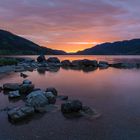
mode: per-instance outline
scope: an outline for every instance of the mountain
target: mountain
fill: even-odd
[[[116,41],[118,42],[108,43],[104,43],[99,45],[93,46],[95,47],[90,48],[80,51],[79,51],[75,54],[80,55],[140,55],[140,39],[132,39],[133,40]]]
[[[21,54],[22,55],[26,54],[30,55],[35,54],[43,54],[56,55],[60,55],[67,54],[63,51],[59,50],[55,50],[43,47],[40,46],[34,43],[33,42],[21,37],[9,32],[4,30],[0,30],[0,54],[4,55],[15,54],[19,54],[17,55]]]

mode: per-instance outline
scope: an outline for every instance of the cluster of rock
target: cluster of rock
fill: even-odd
[[[53,110],[55,107],[56,102],[57,100],[61,100],[63,101],[61,105],[61,112],[64,114],[80,113],[82,116],[84,113],[88,115],[89,113],[87,110],[89,110],[89,108],[85,109],[81,101],[77,100],[68,100],[68,96],[58,96],[58,93],[56,89],[51,87],[46,89],[45,91],[44,91],[40,89],[35,89],[35,87],[32,83],[32,81],[25,79],[21,84],[17,83],[9,83],[3,84],[2,90],[7,91],[8,91],[8,96],[11,100],[24,97],[25,98],[24,100],[25,104],[19,107],[17,107],[11,108],[7,110],[9,120],[12,122],[16,122],[24,120],[29,117],[33,115],[38,112],[38,113],[47,112],[49,108],[49,110]],[[97,114],[96,112],[91,109],[90,108],[90,114],[92,111],[92,116]]]
[[[61,61],[56,57],[49,57],[47,60],[44,55],[41,55],[37,57],[37,60],[31,59],[29,58],[21,59],[18,64],[13,67],[12,70],[14,69],[15,72],[34,71],[36,69],[41,74],[45,73],[45,71],[57,72],[61,68],[65,69],[82,70],[85,72],[91,71],[95,70],[99,68],[100,69],[105,69],[109,67],[120,68],[127,69],[136,68],[140,68],[140,63],[115,63],[111,64],[105,61],[100,61],[84,59],[82,60],[72,60],[74,61],[66,60]],[[21,73],[21,77],[25,78],[28,76]]]

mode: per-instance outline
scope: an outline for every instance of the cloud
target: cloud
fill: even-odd
[[[129,0],[126,1],[122,0],[61,0],[21,0],[23,1],[15,0],[0,0],[0,17],[1,21],[0,24],[0,28],[6,29],[11,31],[17,34],[22,35],[42,45],[50,45],[47,47],[51,47],[56,49],[73,50],[83,49],[85,42],[100,42],[116,40],[121,39],[126,39],[132,37],[129,33],[133,34],[133,37],[138,37],[140,34],[138,30],[139,28],[140,19],[137,15],[140,11],[139,7],[140,1],[138,0],[133,1]],[[63,45],[60,46],[58,42],[63,42]],[[81,42],[81,47],[77,44]],[[45,43],[48,41],[53,43]],[[74,48],[68,48],[72,46]]]

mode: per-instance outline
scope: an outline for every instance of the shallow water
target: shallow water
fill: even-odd
[[[140,108],[139,110],[140,102],[140,69],[123,69],[107,68],[109,69],[100,70],[98,69],[90,72],[86,72],[75,70],[69,70],[61,69],[56,72],[52,72],[38,73],[37,71],[31,72],[26,72],[29,76],[28,78],[38,87],[44,89],[51,86],[57,88],[59,95],[68,95],[70,99],[77,99],[81,100],[84,104],[94,108],[103,115],[101,117],[95,120],[90,120],[82,118],[76,119],[68,119],[63,116],[60,112],[48,113],[41,116],[35,117],[30,121],[26,123],[18,125],[14,125],[9,123],[5,112],[0,112],[0,140],[45,140],[43,139],[52,140],[91,140],[140,140]],[[140,62],[140,56],[95,56],[59,56],[60,60],[68,59],[72,60],[85,58],[90,59],[103,60],[107,60],[110,62]],[[12,73],[7,75],[0,77],[0,83],[2,84],[8,82],[22,82],[23,79],[19,76],[19,73]],[[6,94],[0,93],[0,109],[10,105],[11,106],[17,106],[21,105],[24,101],[9,102],[8,98]]]

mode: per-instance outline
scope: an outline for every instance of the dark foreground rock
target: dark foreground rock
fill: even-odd
[[[82,110],[82,102],[78,100],[71,100],[73,101],[68,101],[64,103],[62,103],[61,108],[62,113],[69,113],[80,112],[78,111]]]
[[[48,99],[48,103],[51,104],[55,104],[56,100],[56,96],[51,92],[46,92],[44,93],[47,99]]]
[[[22,84],[19,88],[19,93],[22,94],[28,94],[34,90],[34,85],[32,84]]]
[[[15,91],[10,91],[8,95],[8,96],[10,99],[19,98],[20,96],[19,91],[17,90]]]
[[[27,79],[23,81],[23,84],[32,84],[32,81],[31,81]]]
[[[46,89],[46,92],[52,92],[54,96],[57,96],[58,93],[56,89],[52,87],[50,87]]]
[[[20,107],[14,108],[9,111],[8,112],[8,117],[10,121],[15,122],[21,121],[25,119],[31,115],[35,114],[34,113],[34,108],[33,107],[23,106],[25,107]]]
[[[19,90],[20,84],[18,83],[5,83],[3,86],[3,90],[13,90],[11,91]]]

